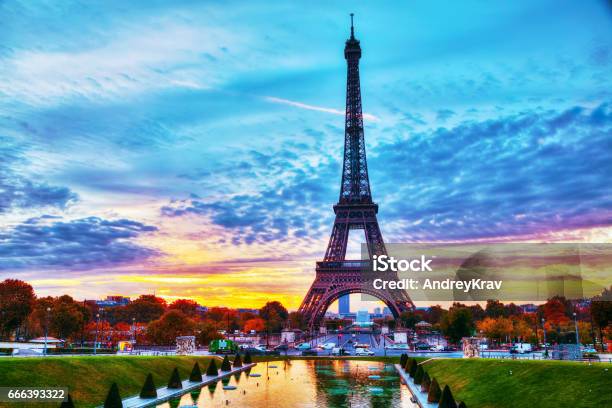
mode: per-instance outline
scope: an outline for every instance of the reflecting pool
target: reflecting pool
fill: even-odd
[[[308,407],[418,407],[410,401],[410,393],[405,385],[400,385],[400,378],[391,365],[377,362],[349,360],[296,360],[287,362],[279,361],[258,364],[247,373],[243,372],[213,386],[206,386],[197,392],[185,394],[182,398],[158,405],[165,408],[187,406],[210,407],[277,407],[281,408]]]

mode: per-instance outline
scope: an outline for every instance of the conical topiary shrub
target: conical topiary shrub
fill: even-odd
[[[60,408],[75,408],[72,398],[70,394],[68,394],[67,399],[61,403]]]
[[[231,365],[229,359],[227,355],[225,355],[221,365],[221,371],[231,371]]]
[[[400,357],[400,363],[399,361],[400,367],[404,367],[408,359],[408,355],[406,353],[402,353]]]
[[[116,383],[112,383],[108,393],[104,404],[104,408],[123,408],[123,406],[121,398],[118,387]]]
[[[189,381],[192,382],[201,382],[202,380],[202,375],[198,362],[196,361],[189,377]]]
[[[457,408],[457,405],[455,401],[449,386],[445,385],[444,389],[443,389],[439,404],[439,408]]]
[[[424,370],[423,378],[421,382],[421,391],[424,392],[428,392],[431,384],[431,380],[427,372],[425,371]]]
[[[144,398],[147,399],[151,398],[155,398],[157,397],[157,393],[155,385],[153,381],[153,378],[151,373],[149,373],[146,378],[143,386],[140,393],[140,398]]]
[[[417,367],[414,378],[414,382],[416,385],[420,385],[422,382],[424,374],[424,371],[421,365],[417,365]]]
[[[234,359],[233,363],[233,367],[235,368],[242,367],[242,360],[240,356],[241,355],[237,353]]]
[[[218,370],[216,362],[214,358],[210,360],[210,362],[206,372],[207,377],[208,376],[218,376]]]
[[[457,407],[458,408],[467,408],[466,404],[463,401],[459,403]]]
[[[179,373],[177,368],[175,367],[170,377],[167,387],[169,389],[182,389],[182,383],[180,379]]]
[[[410,370],[410,366],[412,363],[412,358],[407,358],[405,364],[401,367],[405,370],[404,371],[408,373]]]
[[[243,359],[244,364],[250,364],[252,363],[252,359],[250,354],[248,351],[245,355],[244,360]]]
[[[433,378],[429,389],[427,401],[430,403],[438,403],[440,399],[441,391],[438,383],[436,379],[434,378]]]
[[[416,360],[417,359],[412,359],[412,364],[411,364],[409,373],[410,377],[414,378],[414,377],[416,373],[418,364]]]

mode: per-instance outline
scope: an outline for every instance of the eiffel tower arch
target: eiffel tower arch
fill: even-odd
[[[351,13],[351,34],[345,45],[344,54],[347,61],[347,76],[344,151],[343,167],[339,201],[334,207],[335,219],[327,249],[323,260],[316,263],[316,276],[299,309],[311,329],[318,327],[330,305],[341,296],[353,293],[367,294],[376,297],[387,305],[393,314],[397,318],[401,312],[412,309],[414,305],[404,290],[376,290],[371,283],[373,278],[370,266],[370,261],[374,255],[387,255],[386,249],[377,219],[378,205],[372,201],[366,157],[359,72],[359,60],[361,56],[360,42],[354,36],[353,17]],[[346,260],[346,255],[349,231],[355,229],[364,230],[369,260]],[[383,279],[398,280],[397,273],[387,273]],[[380,273],[375,277],[383,277]]]

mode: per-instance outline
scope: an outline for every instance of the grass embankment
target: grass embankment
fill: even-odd
[[[102,404],[112,383],[117,381],[122,399],[139,393],[148,373],[152,373],[155,385],[159,387],[166,385],[173,369],[177,366],[182,379],[187,379],[194,363],[198,361],[203,372],[207,368],[210,357],[178,356],[151,357],[147,356],[85,356],[87,357],[76,356],[72,357],[20,358],[0,358],[0,387],[67,387],[77,407],[92,407]],[[36,404],[22,404],[28,407],[47,407],[59,406],[59,404],[40,403]],[[0,403],[0,407],[14,408],[21,404]]]
[[[534,361],[471,359],[440,359],[425,363],[424,367],[431,377],[437,379],[442,389],[446,383],[450,386],[456,400],[463,400],[469,408],[520,408],[599,407],[611,406],[612,402],[611,392],[612,388],[612,363],[597,363],[590,365],[578,362],[548,361]]]

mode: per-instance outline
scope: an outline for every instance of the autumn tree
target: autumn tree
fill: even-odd
[[[179,310],[185,315],[191,318],[196,317],[198,313],[197,310],[199,306],[197,302],[189,299],[179,299],[171,303],[168,308],[171,309]]]
[[[131,323],[133,318],[138,322],[147,323],[160,318],[164,313],[167,307],[166,301],[164,299],[151,295],[141,295],[141,296],[125,306],[115,308],[116,320]]]
[[[276,301],[266,303],[260,310],[259,315],[265,322],[265,329],[269,332],[280,332],[282,328],[284,323],[288,318],[289,314],[287,310],[280,302]]]
[[[165,313],[161,318],[150,323],[147,328],[147,337],[152,343],[162,345],[168,345],[173,344],[177,336],[192,335],[196,326],[194,321],[188,317],[184,315],[181,311],[172,309]]]
[[[490,318],[507,317],[506,312],[504,306],[500,301],[496,300],[487,300],[485,311],[485,315]]]
[[[10,337],[11,333],[17,330],[23,325],[27,318],[32,311],[34,306],[35,296],[32,286],[20,280],[12,279],[6,279],[0,283],[0,338],[6,338]]]
[[[512,335],[513,327],[512,321],[509,319],[501,316],[496,318],[488,317],[478,322],[477,323],[477,330],[483,333],[483,335],[495,342],[502,342],[506,339]]]
[[[217,339],[221,339],[224,337],[218,332],[219,328],[219,324],[210,319],[206,319],[201,321],[196,324],[197,338],[199,344],[207,346],[213,340]]]
[[[245,321],[244,330],[245,332],[249,332],[252,330],[256,332],[262,332],[265,328],[265,322],[263,319],[259,318],[256,318]]]

